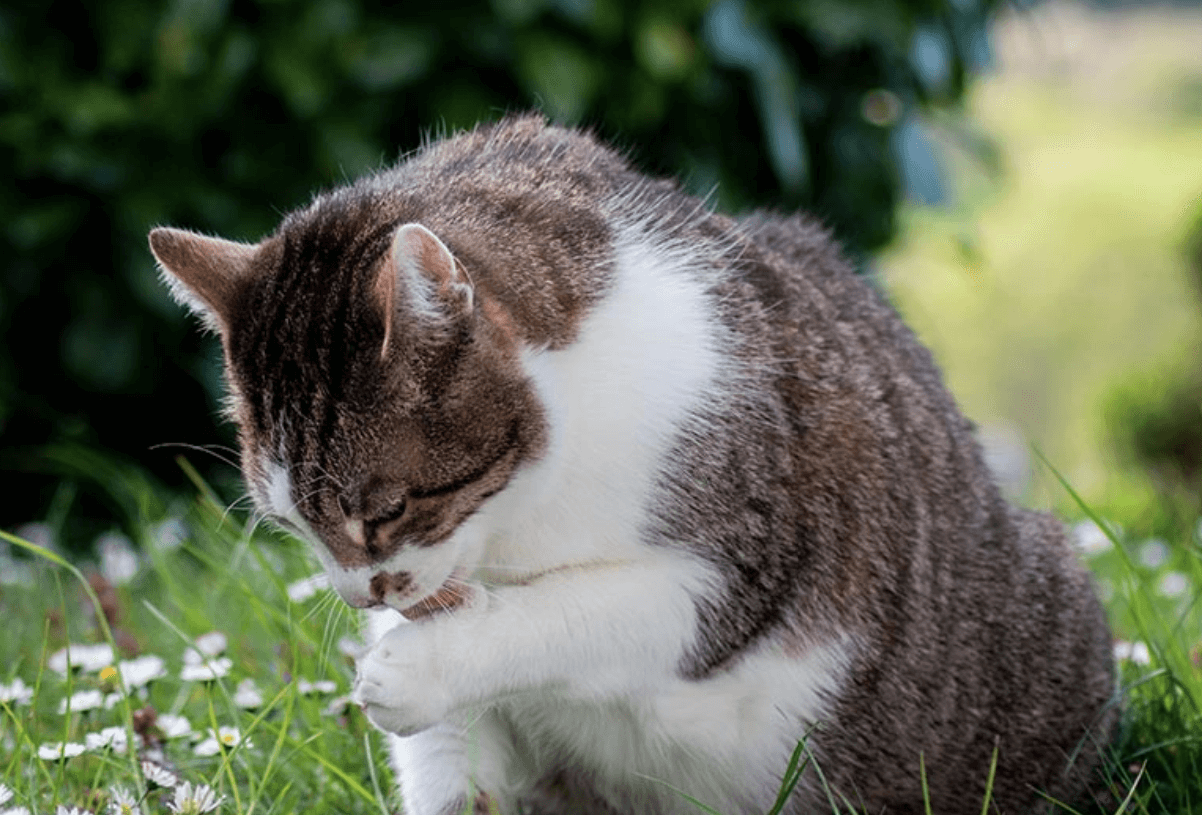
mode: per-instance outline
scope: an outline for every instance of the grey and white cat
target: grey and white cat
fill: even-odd
[[[1005,504],[929,355],[810,219],[759,214],[738,220],[713,212],[666,181],[648,179],[590,136],[521,116],[430,144],[395,167],[319,196],[254,246],[160,227],[149,242],[176,295],[220,334],[246,480],[261,511],[310,541],[345,602],[374,612],[375,645],[358,661],[355,695],[372,721],[390,734],[405,812],[697,813],[682,792],[727,815],[765,812],[775,799],[790,753],[803,737],[810,760],[787,812],[830,813],[832,803],[870,813],[923,812],[922,765],[934,813],[980,812],[994,755],[993,812],[1019,813],[1085,797],[1116,717],[1110,635],[1104,615],[1056,520]]]

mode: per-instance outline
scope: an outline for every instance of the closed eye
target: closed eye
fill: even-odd
[[[368,519],[367,523],[374,526],[382,525],[388,523],[398,520],[403,517],[407,509],[407,501],[404,499],[400,499],[388,509],[379,515],[372,518]]]

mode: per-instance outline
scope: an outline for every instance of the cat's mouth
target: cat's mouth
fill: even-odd
[[[456,610],[462,606],[471,598],[472,588],[452,575],[438,590],[414,604],[395,609],[410,621],[415,621]]]

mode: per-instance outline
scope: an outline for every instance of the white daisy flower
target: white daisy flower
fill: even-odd
[[[117,667],[121,674],[122,679],[127,689],[144,687],[152,681],[167,676],[164,659],[151,653],[131,660],[124,660],[118,663]]]
[[[1177,597],[1186,593],[1190,586],[1190,582],[1187,576],[1181,572],[1173,571],[1169,571],[1162,576],[1157,587],[1159,593],[1166,597]]]
[[[185,665],[195,665],[202,664],[206,657],[213,657],[222,653],[226,650],[228,643],[226,636],[217,630],[198,637],[193,646],[186,650],[183,656]]]
[[[298,690],[302,695],[323,694],[330,694],[335,692],[337,688],[336,683],[330,680],[319,680],[311,682],[304,679],[298,679]]]
[[[189,782],[184,782],[175,787],[173,799],[167,801],[167,805],[170,810],[178,815],[199,815],[215,810],[224,799],[224,796],[218,796],[212,788],[206,785],[198,785],[194,786]]]
[[[1151,661],[1149,648],[1146,643],[1139,641],[1131,642],[1119,640],[1113,644],[1113,654],[1115,659],[1129,661],[1139,665],[1148,665]]]
[[[86,809],[74,807],[68,807],[61,804],[57,806],[55,815],[91,815],[91,813]]]
[[[262,706],[264,702],[262,695],[254,680],[250,678],[246,678],[239,683],[233,697],[234,704],[245,709],[254,709]]]
[[[318,591],[330,587],[330,581],[328,575],[322,572],[289,584],[286,589],[287,595],[293,603],[302,603],[316,595]]]
[[[85,744],[88,750],[99,751],[107,748],[119,753],[124,753],[128,751],[128,734],[124,727],[118,726],[104,728],[98,732],[86,733],[85,738]]]
[[[13,558],[7,546],[0,550],[0,585],[13,586],[33,586],[36,581],[34,566],[29,560]]]
[[[1156,569],[1166,562],[1169,556],[1169,549],[1167,543],[1159,538],[1150,538],[1141,545],[1139,551],[1139,559],[1142,565],[1150,569]]]
[[[20,806],[0,810],[0,815],[32,815],[31,811],[26,807]]]
[[[163,521],[156,526],[152,535],[152,540],[158,549],[167,551],[177,549],[189,536],[188,530],[184,522],[178,518],[170,518]]]
[[[140,568],[139,557],[128,537],[116,532],[109,532],[100,536],[94,544],[100,557],[100,570],[105,579],[115,586],[125,585],[131,581]]]
[[[231,749],[243,743],[243,737],[237,728],[222,726],[216,732],[210,729],[208,737],[196,745],[193,750],[194,754],[202,757],[213,756],[225,749]],[[254,745],[247,739],[244,746],[249,747]]]
[[[218,658],[202,664],[187,664],[182,667],[180,677],[183,681],[208,681],[225,676],[232,667],[232,661],[228,658]]]
[[[87,749],[84,744],[73,742],[51,742],[40,745],[38,749],[38,755],[42,760],[49,761],[75,757],[83,753]]]
[[[109,815],[141,815],[141,809],[137,797],[124,787],[115,787],[110,790]]]
[[[336,716],[341,714],[352,704],[352,696],[348,694],[333,698],[324,709],[323,714],[329,716]]]
[[[157,716],[156,723],[159,728],[162,732],[164,738],[169,739],[174,739],[186,736],[191,735],[193,731],[189,721],[186,717],[172,714],[165,713]]]
[[[179,782],[178,777],[160,764],[147,760],[142,760],[140,764],[143,776],[147,782],[163,788],[175,788]]]
[[[71,644],[51,655],[47,663],[49,668],[62,675],[66,675],[68,671],[68,666],[87,672],[97,671],[113,662],[114,658],[112,647],[106,643],[98,644]]]
[[[11,683],[5,684],[0,684],[0,703],[6,703],[16,705],[22,705],[27,704],[32,700],[34,689],[26,685],[20,677],[15,677]]]
[[[1077,550],[1084,554],[1094,554],[1110,548],[1111,541],[1104,531],[1093,521],[1087,519],[1076,523],[1071,529],[1071,538]]]
[[[13,798],[14,794],[12,790],[7,785],[0,783],[0,805],[6,804]]]
[[[370,650],[368,646],[360,640],[350,636],[343,636],[338,641],[336,646],[338,651],[343,655],[356,661],[363,656]]]
[[[73,694],[67,699],[61,700],[58,709],[60,715],[66,714],[69,710],[73,712],[81,712],[102,707],[104,703],[104,693],[97,689],[87,689]]]

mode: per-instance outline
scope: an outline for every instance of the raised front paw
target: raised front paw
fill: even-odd
[[[419,732],[443,720],[450,711],[451,700],[444,683],[435,651],[419,626],[402,625],[390,631],[358,661],[356,679],[352,697],[362,708],[372,723],[382,730],[402,736]]]

